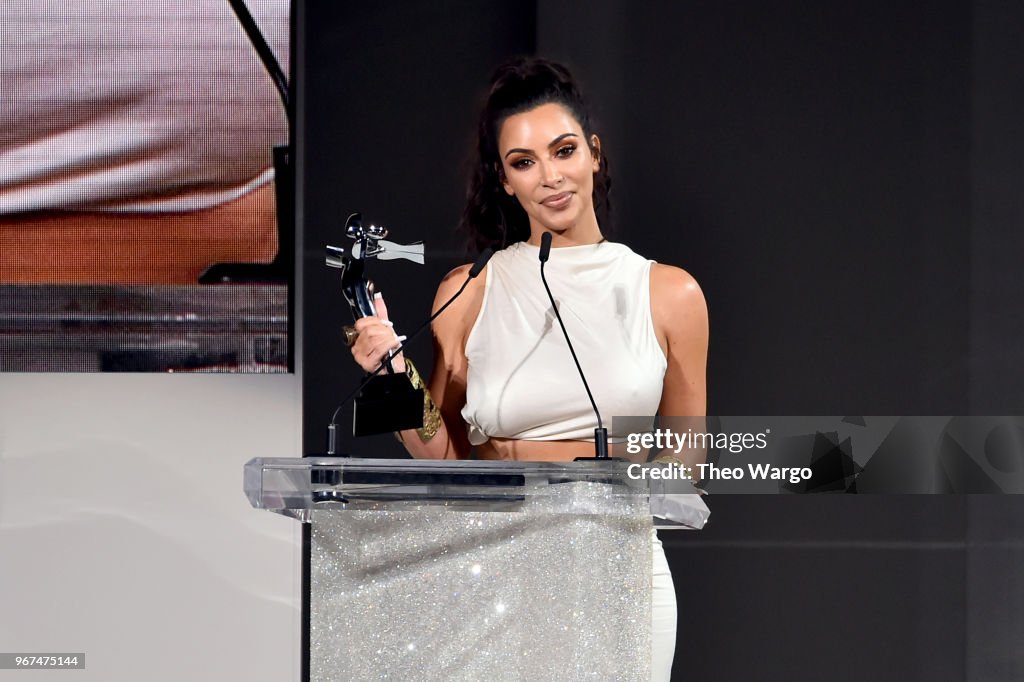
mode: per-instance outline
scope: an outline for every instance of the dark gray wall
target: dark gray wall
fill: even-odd
[[[971,186],[969,181],[971,13],[966,3],[896,2],[874,7],[853,3],[627,3],[623,0],[602,16],[581,12],[583,3],[542,3],[538,50],[580,63],[584,78],[593,83],[613,125],[609,149],[616,164],[619,230],[640,251],[690,270],[702,285],[709,303],[712,333],[709,379],[709,411],[720,414],[959,414],[967,411],[968,290]]]
[[[1024,251],[1024,140],[1021,123],[1024,105],[1024,53],[1018,29],[1024,24],[1024,5],[1009,1],[979,2],[973,7],[972,22],[974,30],[971,57],[972,99],[971,153],[970,296],[970,409],[978,414],[1024,413],[1024,307],[1024,278],[1021,274],[1021,255]]]
[[[337,338],[347,318],[333,273],[322,267],[322,250],[352,209],[391,227],[397,240],[425,239],[430,247],[428,267],[381,263],[376,276],[402,331],[423,320],[441,275],[465,259],[452,232],[461,210],[464,170],[477,102],[492,67],[510,54],[534,52],[570,63],[593,100],[615,182],[614,236],[647,256],[689,269],[703,286],[710,308],[709,411],[719,414],[1019,414],[1024,408],[1024,283],[1017,264],[1023,246],[1024,86],[1023,6],[1016,2],[758,3],[589,1],[483,3],[468,1],[380,7],[310,3],[306,10],[304,149],[304,411],[306,452],[323,451],[323,429],[336,402],[360,377]],[[709,500],[714,520],[703,533],[664,535],[681,602],[678,679],[1009,680],[1024,676],[1015,648],[1024,639],[1021,537],[1024,506],[1017,497],[719,497]],[[401,449],[387,436],[341,444],[359,455],[400,456]],[[426,343],[411,353],[423,366],[430,362]]]

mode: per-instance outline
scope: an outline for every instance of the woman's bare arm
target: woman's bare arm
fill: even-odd
[[[466,357],[466,342],[483,300],[483,277],[479,277],[469,283],[462,295],[437,317],[431,327],[434,343],[434,360],[427,386],[441,416],[441,424],[434,436],[424,441],[415,428],[399,432],[402,443],[413,457],[428,459],[467,459],[470,452],[469,438],[462,417],[462,409],[466,402],[466,376],[468,368]],[[368,331],[367,349],[360,364],[379,364],[381,359],[376,356],[387,352],[393,334],[383,321],[387,318],[387,308],[378,304],[378,317],[356,323]],[[466,280],[470,265],[463,265],[448,273],[437,289],[433,306],[434,312],[455,294]],[[404,371],[404,360],[399,354],[394,360],[395,370]],[[360,357],[353,345],[353,356]],[[360,328],[360,341],[365,333]]]
[[[702,291],[693,277],[682,269],[653,263],[651,273],[651,297],[652,313],[658,338],[668,360],[659,412],[664,417],[704,417],[706,413],[706,375],[709,329],[707,306]],[[705,461],[706,452],[694,450],[681,453],[690,467]],[[696,430],[703,430],[704,423],[693,424],[687,423]]]

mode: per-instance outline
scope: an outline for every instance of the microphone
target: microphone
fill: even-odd
[[[481,253],[470,269],[468,275],[468,279],[473,279],[478,276],[489,260],[493,256],[494,250],[490,247],[486,247]],[[463,288],[467,285],[464,282]],[[462,289],[458,292],[461,293]]]
[[[470,281],[478,276],[494,253],[489,246],[482,251],[470,269],[465,280],[457,292],[452,296],[412,334],[396,348],[389,352],[382,360],[380,364],[373,372],[369,373],[357,387],[340,402],[333,414],[328,429],[328,455],[335,455],[337,418],[342,408],[346,405],[375,377],[382,371],[389,366],[390,362],[400,353],[436,319],[464,292]]]
[[[541,278],[555,314],[558,321],[587,394],[598,421],[598,426],[595,430],[595,459],[609,459],[607,430],[603,425],[602,419],[583,371],[576,355],[552,294],[545,277],[544,266],[550,255],[552,237],[550,232],[543,232],[541,239],[541,244],[539,254]],[[589,458],[576,458],[580,459],[591,459]]]
[[[551,233],[547,232],[543,232],[541,239],[541,244],[539,254],[539,259],[542,264],[546,263],[549,258],[552,240]],[[542,280],[543,278],[543,267],[542,269]],[[546,279],[545,284],[546,286]]]

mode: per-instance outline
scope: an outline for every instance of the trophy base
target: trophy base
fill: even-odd
[[[418,428],[423,427],[424,394],[423,389],[414,389],[406,373],[381,375],[373,378],[355,400],[353,414],[353,435],[357,437]]]

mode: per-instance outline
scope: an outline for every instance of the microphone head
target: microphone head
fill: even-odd
[[[486,247],[480,254],[469,271],[468,276],[471,279],[477,277],[485,266],[488,261],[492,257],[494,252],[492,248]]]
[[[541,239],[541,244],[539,254],[539,258],[540,262],[545,263],[549,258],[552,240],[552,236],[550,232],[543,232]]]

